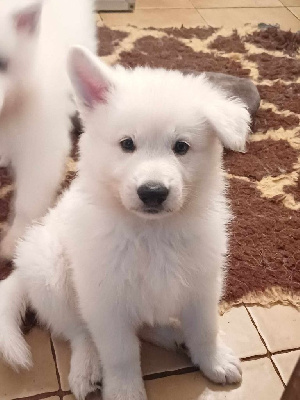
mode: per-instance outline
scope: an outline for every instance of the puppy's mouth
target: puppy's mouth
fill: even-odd
[[[165,210],[161,207],[145,207],[142,209],[142,213],[143,212],[147,214],[158,214],[164,211]]]
[[[165,207],[159,206],[151,206],[153,207],[146,206],[145,207],[135,208],[137,209],[132,209],[133,212],[144,218],[153,219],[155,219],[160,218],[169,214],[172,213],[172,210],[168,209],[163,208]]]

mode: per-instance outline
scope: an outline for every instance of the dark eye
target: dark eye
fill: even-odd
[[[130,138],[126,138],[122,140],[121,140],[120,144],[123,151],[126,152],[134,152],[136,148],[136,147],[132,139]]]
[[[188,151],[190,147],[188,143],[184,141],[177,141],[174,146],[173,149],[174,153],[178,155],[185,155]]]
[[[0,56],[0,72],[6,72],[8,68],[8,60],[4,58],[1,58]]]

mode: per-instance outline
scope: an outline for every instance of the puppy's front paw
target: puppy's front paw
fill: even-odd
[[[241,382],[242,378],[242,373],[240,361],[234,354],[232,350],[221,342],[219,342],[214,347],[202,349],[199,362],[199,366],[204,375],[212,381],[216,383],[223,384],[232,384]]]
[[[79,400],[84,400],[88,394],[93,392],[100,388],[100,384],[102,379],[102,375],[101,373],[100,366],[91,370],[90,366],[85,367],[79,364],[77,368],[71,368],[71,371],[69,375],[69,382],[71,390],[75,397]]]

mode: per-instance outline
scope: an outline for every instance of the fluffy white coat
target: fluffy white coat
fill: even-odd
[[[224,193],[225,186],[222,168],[222,143],[235,150],[243,149],[249,129],[250,118],[244,104],[236,99],[230,99],[207,81],[205,76],[184,76],[179,72],[141,68],[130,70],[107,67],[85,50],[79,47],[72,49],[69,61],[69,72],[77,94],[86,129],[80,141],[80,159],[78,176],[56,206],[42,221],[29,229],[17,248],[16,269],[8,279],[0,284],[0,327],[0,348],[6,360],[15,366],[27,366],[30,362],[28,349],[19,329],[20,317],[29,303],[52,332],[70,340],[72,349],[70,385],[77,398],[82,398],[94,388],[101,375],[99,356],[103,370],[104,400],[146,400],[140,365],[138,331],[146,326],[143,334],[147,339],[170,348],[184,340],[194,363],[214,382],[223,383],[239,382],[241,378],[240,362],[218,337],[218,304],[222,291],[227,245],[226,225],[230,216]],[[170,191],[162,204],[145,205],[136,191],[148,182],[158,182]],[[169,326],[170,317],[176,317],[181,321],[182,330]],[[177,142],[186,143],[184,155],[176,153]]]
[[[24,232],[26,226],[33,220],[43,216],[53,201],[64,171],[64,167],[70,148],[69,132],[71,127],[70,117],[75,111],[75,105],[71,100],[72,89],[67,73],[67,56],[70,45],[81,44],[96,52],[95,22],[93,15],[93,0],[0,0],[0,166],[11,165],[15,177],[16,189],[12,221],[0,246],[0,257],[12,258],[16,241]]]

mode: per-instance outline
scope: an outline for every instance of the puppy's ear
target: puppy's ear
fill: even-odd
[[[113,85],[110,76],[109,78],[110,72],[109,67],[104,64],[93,54],[88,50],[79,46],[71,48],[68,58],[68,73],[76,94],[78,98],[86,108],[93,109],[98,105],[107,103],[107,95]]]
[[[251,118],[245,104],[240,100],[236,98],[228,98],[219,95],[218,98],[214,98],[211,104],[207,102],[205,105],[205,113],[209,123],[220,140],[225,147],[237,151],[244,151],[247,139],[250,129]]]
[[[13,20],[17,31],[26,33],[32,35],[37,32],[40,20],[43,4],[43,0],[40,0],[35,3],[20,10],[16,12],[13,16]]]

